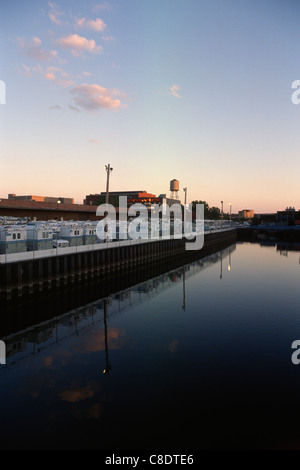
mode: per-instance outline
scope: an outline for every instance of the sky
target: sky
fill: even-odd
[[[184,201],[183,188],[187,187],[187,202],[204,199],[211,206],[220,207],[223,200],[225,214],[232,203],[232,214],[243,209],[252,209],[256,212],[273,212],[290,206],[300,209],[299,177],[300,173],[300,103],[291,96],[298,91],[292,88],[293,81],[300,80],[300,2],[293,0],[182,0],[56,0],[1,0],[0,37],[0,197],[6,198],[9,193],[64,197],[72,197],[76,203],[82,203],[86,195],[106,191],[106,174],[104,166],[109,163],[113,169],[110,179],[110,191],[144,190],[157,195],[164,193],[170,196],[170,180],[179,179],[179,198]]]

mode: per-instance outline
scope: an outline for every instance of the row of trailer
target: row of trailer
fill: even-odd
[[[133,227],[133,231],[137,230],[137,234],[134,236],[129,229],[129,222],[122,223],[117,220],[114,232],[109,232],[105,235],[100,231],[97,236],[97,227],[98,221],[49,221],[45,222],[29,221],[25,222],[16,220],[6,221],[0,220],[0,254],[7,254],[28,251],[33,251],[50,249],[58,247],[70,247],[102,243],[107,236],[109,241],[124,239],[125,233],[125,239],[134,237],[151,238],[150,232],[158,236],[162,236],[162,227],[160,222],[156,228],[149,223],[148,226],[142,224],[140,228]],[[177,231],[171,227],[170,233],[173,234]]]
[[[49,221],[44,222],[10,223],[0,225],[0,254],[42,250],[58,247],[74,246],[94,244],[102,242],[97,236],[96,230],[97,226],[97,221],[77,222],[67,222]]]
[[[144,239],[151,238],[155,239],[160,237],[165,238],[169,235],[177,237],[181,237],[184,233],[189,234],[198,230],[194,222],[189,225],[183,224],[181,220],[175,220],[163,222],[161,220],[153,221],[144,220],[145,223],[138,224],[136,225],[134,220],[122,222],[117,221],[114,229],[111,233],[110,230],[104,235],[103,228],[97,233],[97,229],[98,221],[49,221],[45,222],[37,221],[29,221],[5,220],[0,217],[0,254],[19,253],[17,252],[44,250],[61,247],[70,247],[102,243],[107,237],[107,241],[140,238]],[[204,231],[216,230],[222,228],[226,228],[222,221],[205,221],[204,226]]]

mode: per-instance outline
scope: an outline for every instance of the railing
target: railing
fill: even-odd
[[[226,230],[231,229],[231,230],[236,228],[236,222],[231,220],[204,220],[204,224],[205,232],[212,232],[218,230]]]

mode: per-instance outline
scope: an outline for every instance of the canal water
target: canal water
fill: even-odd
[[[6,365],[0,365],[0,449],[96,449],[100,450],[153,449],[193,450],[212,449],[298,449],[300,445],[300,429],[297,422],[300,417],[300,366],[292,362],[292,342],[300,339],[300,253],[295,246],[239,242],[218,252],[120,291],[58,314],[56,310],[40,323],[26,324],[22,331],[5,332],[0,338],[6,342]],[[23,309],[22,316],[31,315],[25,307],[17,307]],[[2,320],[8,314],[2,310]]]

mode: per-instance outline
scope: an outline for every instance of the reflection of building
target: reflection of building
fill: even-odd
[[[242,218],[249,219],[254,218],[254,211],[252,210],[246,209],[242,209],[244,210],[239,211],[239,217]]]
[[[25,337],[21,337],[16,340],[12,342],[7,342],[6,345],[6,355],[7,357],[11,357],[18,353],[23,352],[26,350],[27,346],[27,341]]]
[[[275,213],[262,213],[258,214],[257,212],[256,216],[259,225],[274,225],[277,221],[277,214]]]
[[[102,371],[105,375],[111,372],[111,367],[108,350],[116,348],[116,343],[121,339],[120,334],[124,334],[124,330],[108,326],[110,318],[123,312],[135,305],[150,299],[173,286],[175,282],[182,281],[182,309],[185,310],[188,305],[188,292],[185,288],[189,278],[215,264],[219,262],[223,263],[228,256],[228,265],[231,265],[231,255],[236,248],[235,244],[197,260],[189,264],[158,275],[138,285],[134,285],[101,299],[80,307],[74,307],[72,299],[73,309],[63,315],[50,305],[49,309],[54,315],[36,326],[35,323],[20,332],[5,336],[7,358],[10,359],[9,366],[18,364],[23,366],[25,360],[32,360],[33,356],[49,349],[48,357],[51,358],[51,350],[79,335],[89,334],[91,328],[98,328],[100,322],[101,328],[104,321],[104,349],[101,340],[97,350],[105,350],[105,364]],[[136,276],[134,272],[133,279],[129,278],[128,283],[136,282]]]

